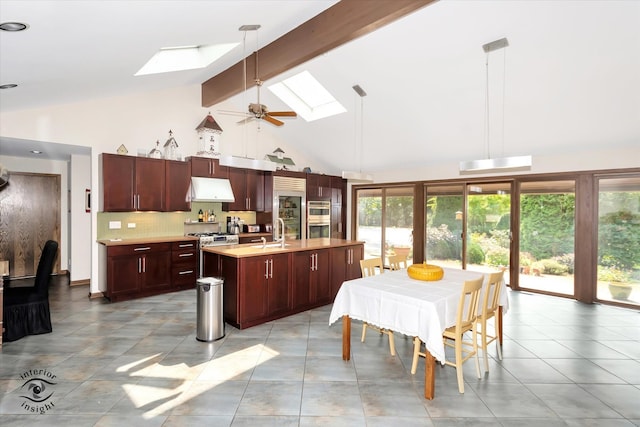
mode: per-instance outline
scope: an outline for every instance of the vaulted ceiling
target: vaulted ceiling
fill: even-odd
[[[489,151],[492,156],[578,152],[603,146],[630,147],[640,142],[640,1],[438,1],[265,81],[261,101],[273,110],[289,109],[265,88],[272,83],[307,69],[349,110],[343,114],[309,123],[299,117],[278,128],[262,127],[319,162],[338,170],[360,169],[369,172],[481,158]],[[333,5],[335,1],[23,1],[0,1],[0,21],[24,21],[31,26],[24,34],[0,33],[0,84],[19,83],[19,88],[0,91],[0,113],[187,85],[201,84],[243,59],[242,45],[205,69],[138,77],[132,76],[159,47],[242,41],[241,24],[261,24],[256,44],[262,48]],[[489,54],[489,80],[483,44],[507,36],[510,47]],[[223,105],[245,110],[245,102],[256,94],[254,89],[228,98]],[[351,88],[358,83],[368,94],[362,100]],[[9,144],[0,142],[0,152],[8,154]],[[211,112],[218,118],[215,104]]]

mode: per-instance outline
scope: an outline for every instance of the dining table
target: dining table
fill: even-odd
[[[443,363],[445,359],[445,348],[442,337],[445,329],[455,325],[458,305],[465,281],[477,279],[484,275],[483,294],[487,286],[488,273],[443,267],[443,277],[436,281],[426,281],[410,278],[406,269],[387,271],[381,274],[345,281],[339,290],[333,304],[329,321],[330,325],[342,318],[342,360],[350,360],[351,352],[351,318],[412,337],[418,337],[426,346],[424,395],[426,399],[434,399],[436,360]],[[500,335],[502,331],[502,314],[508,310],[508,298],[505,281],[502,281],[500,296],[500,309],[496,321],[500,323]],[[498,339],[501,346],[502,337]]]

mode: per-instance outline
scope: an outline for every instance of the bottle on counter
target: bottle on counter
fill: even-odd
[[[202,209],[199,209],[198,216],[198,222],[203,222],[203,213]]]

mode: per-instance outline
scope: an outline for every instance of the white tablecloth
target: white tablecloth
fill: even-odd
[[[443,280],[436,281],[422,281],[413,279],[408,276],[406,269],[386,272],[378,275],[347,281],[343,283],[335,299],[330,316],[329,325],[341,319],[343,315],[410,336],[418,336],[425,344],[430,353],[439,361],[444,361],[445,353],[442,337],[445,328],[455,325],[457,308],[464,281],[476,279],[484,273],[472,271],[444,268]],[[504,281],[501,290],[500,302],[504,314],[508,308],[508,298]],[[488,275],[485,273],[485,286]]]

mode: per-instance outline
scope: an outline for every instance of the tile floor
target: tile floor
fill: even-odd
[[[415,376],[410,375],[412,342],[402,336],[396,336],[397,357],[390,357],[386,338],[370,332],[364,345],[359,342],[360,327],[354,320],[352,343],[353,357],[349,363],[341,360],[341,324],[328,325],[330,305],[243,331],[227,326],[225,339],[206,344],[195,340],[195,290],[112,304],[99,300],[89,300],[87,286],[69,288],[63,278],[52,285],[51,300],[54,331],[50,335],[30,336],[4,345],[0,354],[0,424],[4,426],[250,426],[466,426],[470,425],[535,426],[640,426],[640,316],[638,311],[578,303],[570,300],[510,291],[510,310],[505,316],[504,360],[496,360],[494,347],[491,352],[490,372],[478,381],[472,363],[465,364],[465,395],[457,392],[455,368],[436,367],[436,398],[430,402],[423,398],[424,362]],[[41,408],[43,404],[29,403],[23,383],[35,380],[29,372],[37,369],[42,377],[56,375],[52,382],[38,391],[40,397],[53,390],[41,414],[30,413],[30,407]]]

